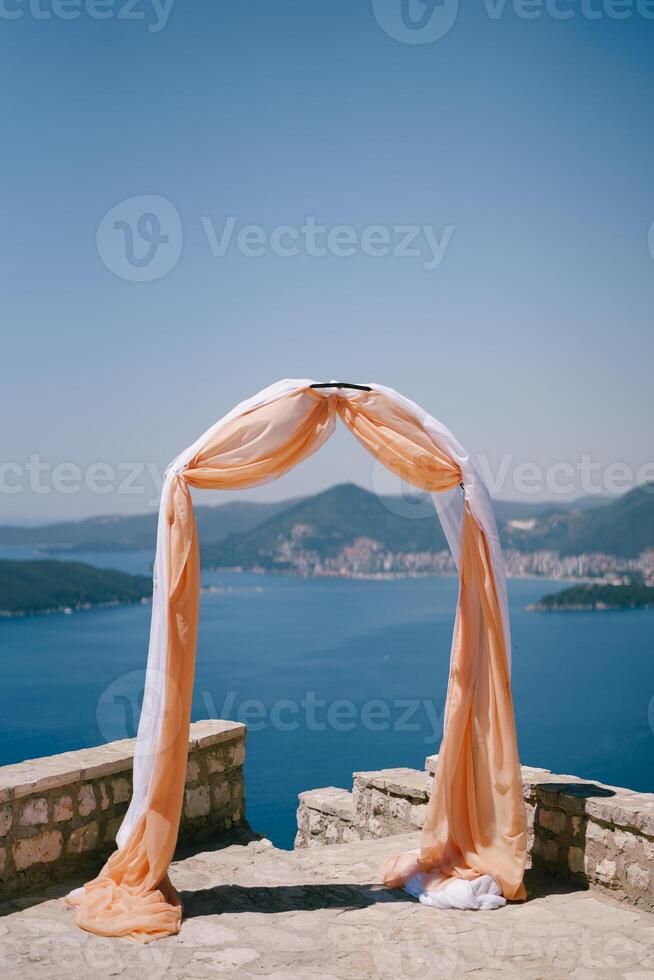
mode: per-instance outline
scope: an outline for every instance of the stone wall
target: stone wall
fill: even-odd
[[[37,885],[67,878],[81,871],[98,869],[115,845],[115,836],[125,813],[132,793],[132,765],[135,740],[123,740],[91,748],[0,767],[0,897],[4,898],[22,893]],[[207,839],[244,822],[244,794],[243,765],[245,754],[245,726],[223,720],[206,720],[191,725],[180,842]]]
[[[534,867],[552,874],[579,882],[581,886],[599,888],[644,909],[654,910],[654,795],[586,781],[574,776],[553,774],[547,770],[523,766],[522,770],[523,786],[528,821],[530,861]],[[360,839],[384,837],[419,830],[423,824],[437,758],[433,756],[426,760],[425,770],[397,769],[354,773],[353,792],[333,787],[306,792],[300,795],[296,849]]]

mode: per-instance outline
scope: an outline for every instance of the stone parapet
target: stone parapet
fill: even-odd
[[[523,789],[528,821],[530,863],[535,869],[610,892],[613,896],[648,910],[654,910],[654,795],[587,781],[571,775],[556,775],[545,769],[522,766]],[[353,793],[341,789],[317,790],[301,794],[295,847],[299,849],[368,838],[380,838],[414,831],[423,827],[437,756],[426,759],[425,770],[397,769],[353,773]],[[327,791],[338,806],[328,806],[324,795]]]
[[[0,767],[0,898],[21,894],[38,885],[64,879],[87,869],[97,869],[115,846],[115,836],[125,814],[132,792],[132,769],[135,740],[123,740],[94,747]],[[205,720],[191,725],[184,800],[179,842],[207,839],[244,822],[244,789],[245,725],[221,720]]]
[[[334,787],[325,788],[304,792],[299,795],[300,805],[298,809],[298,832],[295,847],[308,847],[329,844],[346,843],[364,837],[355,824],[355,814],[352,794],[346,790]]]

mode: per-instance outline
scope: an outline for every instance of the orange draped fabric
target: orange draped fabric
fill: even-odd
[[[460,589],[446,707],[445,728],[418,855],[404,854],[389,859],[382,868],[382,879],[389,888],[403,884],[418,872],[426,873],[424,887],[427,892],[444,884],[452,877],[470,879],[488,873],[496,879],[506,899],[525,899],[523,880],[526,856],[526,822],[512,700],[499,610],[487,545],[480,527],[466,507],[462,531]]]
[[[76,921],[82,928],[106,936],[129,936],[145,942],[179,931],[182,906],[167,876],[175,847],[183,799],[198,617],[199,579],[199,546],[189,487],[234,490],[274,480],[316,451],[332,433],[337,413],[361,444],[394,472],[423,490],[450,490],[462,481],[459,466],[432,438],[409,411],[378,390],[344,397],[303,388],[260,406],[208,432],[205,442],[174,479],[167,514],[169,532],[165,704],[146,809],[126,844],[112,855],[98,876],[69,900],[77,907]],[[522,881],[526,852],[526,825],[507,661],[497,594],[485,534],[466,507],[461,543],[460,592],[446,709],[446,725],[419,855],[400,855],[389,860],[382,871],[384,882],[392,888],[407,881],[418,870],[428,873],[434,885],[454,877],[469,878],[488,873],[496,878],[506,898],[524,898]]]

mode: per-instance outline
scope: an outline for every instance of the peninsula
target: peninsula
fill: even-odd
[[[54,560],[33,561],[1,560],[0,565],[0,616],[24,616],[38,613],[57,612],[68,612],[77,609],[136,602],[149,598],[152,593],[152,583],[149,577],[128,574],[109,569],[96,568],[83,563]]]

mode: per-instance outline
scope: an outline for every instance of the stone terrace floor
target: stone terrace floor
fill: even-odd
[[[440,912],[422,906],[401,892],[388,892],[378,885],[377,868],[393,850],[416,846],[414,836],[398,837],[290,852],[275,849],[265,840],[246,839],[201,852],[185,851],[172,867],[172,879],[184,897],[186,915],[180,935],[143,946],[131,940],[109,940],[84,933],[75,927],[72,913],[63,907],[63,888],[0,905],[0,976],[5,980],[83,980],[109,977],[161,980],[219,977],[235,978],[266,977],[270,980],[400,978],[442,978],[466,976],[489,978],[599,978],[654,979],[654,916],[590,891],[581,891],[561,881],[528,873],[529,900],[494,912]]]

